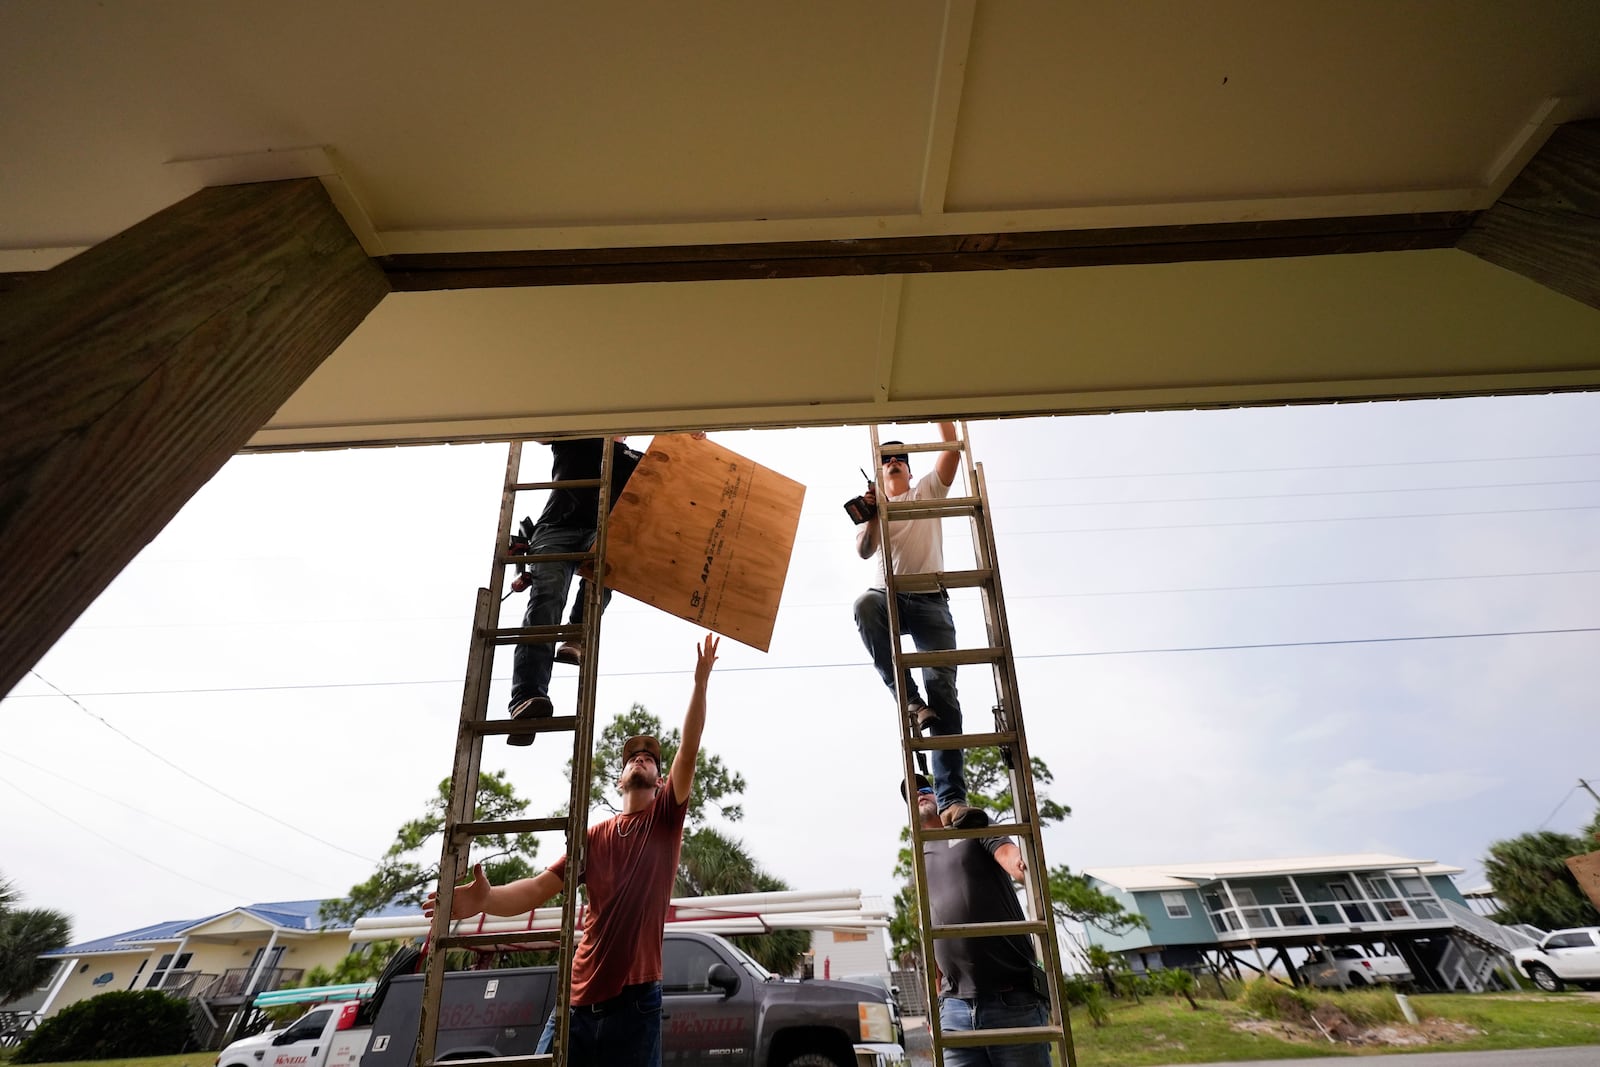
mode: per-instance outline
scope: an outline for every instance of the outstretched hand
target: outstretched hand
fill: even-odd
[[[707,684],[711,670],[717,658],[717,651],[721,640],[715,635],[708,632],[704,640],[697,644],[697,663],[695,671],[695,682],[697,686],[703,687]]]
[[[473,880],[455,888],[452,900],[451,919],[457,919],[468,917],[485,911],[491,886],[480,863],[473,866]],[[437,891],[429,893],[423,905],[424,916],[432,920],[437,907]]]

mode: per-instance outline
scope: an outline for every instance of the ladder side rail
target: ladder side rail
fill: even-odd
[[[1009,729],[1015,734],[1015,760],[1011,769],[1014,809],[1026,818],[1029,829],[1023,836],[1031,847],[1024,886],[1035,918],[1044,919],[1043,954],[1050,999],[1051,1024],[1060,1027],[1059,1051],[1063,1065],[1076,1067],[1075,1051],[1071,1037],[1070,1016],[1060,987],[1062,971],[1059,940],[1049,888],[1049,875],[1023,717],[1012,642],[1006,613],[985,472],[980,463],[974,466],[975,492],[984,502],[981,515],[982,539],[988,553],[987,565],[991,571],[992,604],[986,604],[986,612],[992,610],[999,645],[1008,651],[995,668],[1005,688],[1001,698]]]
[[[504,576],[504,561],[510,550],[510,536],[516,508],[517,485],[523,450],[523,441],[516,440],[509,442],[506,473],[503,485],[497,528],[499,539],[496,544],[487,588],[491,591],[498,605],[503,594]]]
[[[491,614],[498,608],[498,600],[489,588],[478,589],[460,716],[460,722],[452,776],[452,793],[446,813],[440,862],[436,906],[431,933],[434,950],[430,952],[425,971],[415,1063],[420,1067],[433,1062],[446,968],[446,953],[437,947],[439,940],[449,934],[455,884],[460,880],[471,847],[460,844],[454,831],[457,823],[470,820],[475,814],[476,785],[481,755],[481,741],[465,728],[485,714],[490,668],[486,655],[492,647],[484,638],[492,626]],[[467,818],[459,818],[464,805]]]
[[[915,754],[911,744],[916,731],[909,715],[906,671],[902,663],[899,611],[894,576],[894,561],[887,504],[887,488],[883,479],[881,445],[877,425],[869,427],[879,507],[873,519],[878,528],[880,557],[882,562],[891,663],[895,673],[898,730],[901,738],[905,789],[908,803],[908,827],[914,889],[918,914],[918,931],[922,957],[928,1023],[934,1051],[935,1067],[944,1067],[941,1049],[937,968],[932,933],[931,906],[928,896],[921,823],[915,786]]]
[[[602,615],[605,551],[615,450],[611,437],[602,437],[599,484],[596,488],[597,504],[595,536],[592,546],[592,577],[588,580],[584,603],[583,646],[580,664],[567,831],[567,883],[563,888],[558,975],[557,1020],[554,1049],[557,1064],[569,1063],[572,969],[575,957],[579,878],[586,862],[588,818],[593,769],[594,712]]]

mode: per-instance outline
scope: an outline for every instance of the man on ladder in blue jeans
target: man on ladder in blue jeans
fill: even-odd
[[[1002,1028],[1041,1027],[1049,1023],[1049,992],[1029,937],[1021,935],[938,939],[933,944],[939,975],[939,1018],[942,1033]],[[935,926],[974,923],[1020,922],[1025,919],[1013,882],[1022,882],[1026,869],[1020,848],[1011,839],[998,836],[922,843],[930,918]],[[944,1048],[944,1067],[1051,1067],[1049,1043]],[[918,819],[925,829],[941,826],[931,786],[923,775],[915,775]]]
[[[857,628],[879,674],[892,695],[896,693],[892,646],[899,636],[890,634],[887,595],[877,521],[868,521],[857,528],[856,549],[862,560],[878,555],[878,583],[855,600],[854,613]],[[955,666],[923,668],[927,697],[925,702],[909,671],[905,672],[909,711],[916,728],[936,737],[961,734],[962,720],[956,687]],[[918,651],[956,649],[956,636],[947,592],[896,593],[901,632],[910,634]],[[922,574],[943,571],[942,519],[919,518],[889,523],[894,574]],[[910,479],[909,454],[888,453],[881,456],[881,469],[889,500],[938,499],[947,496],[959,464],[958,451],[939,451],[932,470],[913,485]],[[929,758],[936,785],[939,813],[945,825],[964,827],[985,825],[986,817],[982,811],[968,806],[962,749],[934,750]],[[942,441],[957,440],[954,423],[939,423]],[[876,505],[875,485],[862,496],[867,505]],[[883,448],[901,443],[889,440]]]

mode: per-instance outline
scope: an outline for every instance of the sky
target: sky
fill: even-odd
[[[1577,779],[1600,780],[1600,393],[971,422],[969,434],[989,485],[1029,746],[1055,775],[1046,792],[1074,813],[1045,833],[1047,861],[1081,868],[1379,851],[1462,866],[1461,886],[1479,885],[1489,842],[1541,827],[1574,833],[1595,811]],[[361,879],[450,771],[475,590],[489,577],[505,445],[463,445],[236,456],[136,558],[0,706],[0,869],[30,905],[67,911],[80,941],[256,902],[338,896]],[[792,887],[890,894],[902,808],[894,705],[856,636],[850,605],[872,579],[842,507],[872,464],[866,429],[715,432],[711,438],[808,486],[770,653],[726,641],[710,687],[704,746],[747,778],[743,820],[721,826]],[[672,727],[682,720],[700,630],[619,595],[604,619],[598,725],[639,702]],[[541,815],[562,803],[567,746],[554,734],[523,750],[487,743],[484,768],[503,767]],[[984,729],[994,697],[983,668],[963,668],[959,682],[968,730]],[[983,644],[976,592],[952,594],[963,645]],[[946,520],[947,567],[971,562],[966,520]],[[551,694],[559,709],[573,706],[576,671],[558,664]],[[505,706],[510,651],[497,656],[490,708]],[[884,437],[932,441],[932,425],[885,427]],[[548,452],[530,445],[524,478],[547,477]],[[516,625],[523,596],[507,601],[505,624]],[[561,842],[547,837],[538,858],[553,861]]]

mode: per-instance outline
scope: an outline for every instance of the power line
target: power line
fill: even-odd
[[[31,768],[36,771],[49,775],[79,790],[115,803],[147,819],[166,824],[181,832],[189,834],[207,843],[295,877],[310,884],[321,885],[302,873],[240,850],[229,844],[209,837],[156,814],[145,811],[119,798],[74,781],[59,773],[7,752],[0,752],[0,755]]]
[[[1173,477],[1188,477],[1235,474],[1277,473],[1401,467],[1496,462],[1514,462],[1578,458],[1592,458],[1600,456],[1600,451],[1575,453],[1517,456],[1374,462],[1370,463],[1248,468],[1192,471],[1070,475],[1012,479],[991,479],[991,484]]]
[[[1015,660],[1041,660],[1197,652],[1237,651],[1265,649],[1421,642],[1506,637],[1576,634],[1600,632],[1598,626],[1569,628],[1387,637],[1253,643],[1221,645],[1159,647],[1111,650],[1023,654],[1013,655]],[[393,687],[414,687],[463,684],[459,678],[392,681],[326,683],[303,683],[263,686],[220,687],[123,691],[107,691],[82,694],[94,697],[120,697],[162,695],[187,695]],[[866,665],[863,660],[814,664],[783,664],[764,666],[719,666],[719,674],[846,669],[858,669]],[[681,669],[628,671],[601,671],[599,678],[679,676],[692,672]],[[38,698],[49,694],[14,694],[6,700]],[[507,678],[495,676],[490,682],[504,682]]]
[[[1600,574],[1600,568],[1548,571],[1426,576],[1210,586],[1045,593],[1010,593],[1006,601],[1068,599],[1245,591],[1259,591],[1377,585],[1573,576]],[[396,624],[430,622],[471,623],[470,614],[447,615],[320,618],[312,619],[249,620],[229,624],[235,628],[292,626],[302,628],[314,626],[388,622]],[[142,630],[213,627],[213,622],[124,623],[80,627],[87,630]],[[659,610],[636,602],[614,604],[607,609],[607,617],[657,615]],[[785,610],[840,607],[839,600],[785,602]],[[49,694],[19,694],[30,697]]]
[[[1345,516],[1287,519],[1146,525],[1082,528],[1065,528],[1025,531],[1003,531],[996,534],[999,538],[1036,536],[1050,534],[1066,534],[1247,527],[1383,520],[1400,520],[1445,517],[1468,517],[1492,515],[1525,514],[1593,510],[1600,509],[1600,504],[1517,509],[1500,509],[1456,512]]]
[[[1330,515],[1314,518],[1262,518],[1222,523],[1160,523],[1143,526],[1051,526],[1050,530],[999,530],[994,533],[1001,542],[1008,537],[1037,537],[1043,534],[1105,533],[1128,533],[1141,530],[1221,530],[1230,526],[1305,526],[1311,523],[1345,523],[1378,522],[1392,518],[1465,518],[1480,515],[1535,515],[1544,512],[1591,512],[1600,508],[1600,504],[1570,504],[1559,507],[1504,507],[1473,512],[1418,512],[1396,515]],[[800,537],[794,544],[820,544],[835,541],[834,537]],[[960,536],[953,541],[961,542]]]
[[[1224,502],[1342,496],[1376,495],[1537,487],[1548,487],[1596,484],[1600,479],[1574,479],[1570,480],[1468,485],[1386,488],[1351,490],[1325,490],[1284,493],[1158,498],[1148,499],[1081,501],[1049,503],[1010,503],[995,506],[996,511],[1003,511],[1068,507],[1085,507],[1185,503]]]
[[[30,670],[30,674],[70,701],[82,711],[116,734],[154,758],[215,793],[232,802],[314,841],[368,863],[377,864],[377,860],[359,854],[309,832],[229,794],[185,769],[114,726],[102,717],[89,709],[75,698],[46,679],[35,670]]]
[[[206,883],[188,873],[175,870],[134,851],[50,806],[43,801],[10,782],[0,777],[0,784],[12,789],[52,814],[94,837],[147,864],[187,882],[221,893],[233,899],[248,899],[248,895]]]
[[[1563,795],[1561,800],[1545,819],[1539,825],[1537,830],[1542,831],[1554,818],[1558,813],[1566,804],[1573,794],[1576,793],[1579,787],[1575,784]]]

